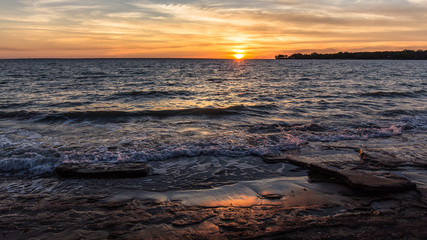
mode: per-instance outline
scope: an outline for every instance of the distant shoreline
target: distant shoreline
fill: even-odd
[[[406,50],[400,51],[386,51],[364,52],[347,52],[329,53],[323,54],[315,52],[308,54],[296,53],[289,56],[283,54],[279,54],[274,57],[277,59],[351,59],[374,60],[427,60],[427,50]]]
[[[277,59],[329,59],[346,60],[350,59],[363,60],[427,60],[427,50],[403,50],[401,51],[385,51],[363,52],[349,52],[327,53],[320,53],[314,52],[310,54],[295,53],[291,55],[279,54],[274,57]],[[0,58],[0,61],[9,60],[59,60],[57,61],[66,60],[230,60],[234,61],[237,59],[227,58],[158,58],[136,57],[83,57],[58,57],[14,58]],[[251,58],[249,59],[241,59],[244,60],[271,60],[271,58]]]

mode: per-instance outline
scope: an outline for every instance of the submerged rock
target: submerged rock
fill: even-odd
[[[68,178],[133,178],[147,176],[149,171],[148,166],[144,163],[132,162],[134,163],[80,163],[76,164],[72,163],[66,163],[62,164],[55,168],[55,172],[61,177]]]

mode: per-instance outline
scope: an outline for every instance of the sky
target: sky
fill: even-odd
[[[97,58],[101,57],[114,58],[125,57],[140,58],[232,58],[236,54],[243,54],[245,58],[274,58],[275,54],[309,53],[313,52],[324,53],[343,51],[372,51],[414,49],[427,49],[427,0],[237,0],[233,1],[217,0],[187,1],[145,0],[0,0],[0,58]]]

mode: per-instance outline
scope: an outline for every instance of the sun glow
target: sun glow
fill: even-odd
[[[244,56],[244,54],[234,54],[234,57],[237,59],[242,59]]]
[[[236,58],[234,59],[241,59],[245,56],[244,54],[244,50],[240,49],[235,49],[232,51],[236,54],[232,55]]]

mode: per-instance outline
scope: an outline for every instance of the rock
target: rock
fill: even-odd
[[[62,164],[55,168],[55,172],[61,177],[70,178],[133,178],[147,176],[149,171],[148,165],[147,167],[145,163],[136,162],[131,163],[66,163]]]
[[[317,176],[322,175],[327,177],[327,179],[333,179],[334,181],[342,183],[354,189],[370,192],[400,192],[415,189],[415,184],[404,178],[392,174],[379,171],[356,170],[344,165],[346,163],[351,166],[349,163],[353,163],[353,167],[358,166],[367,168],[360,160],[359,153],[352,151],[349,153],[343,153],[340,151],[336,151],[336,153],[320,154],[318,155],[314,154],[306,156],[301,154],[293,155],[284,155],[273,157],[263,157],[263,161],[267,163],[287,162],[308,169],[311,175]],[[324,158],[339,159],[339,161],[329,161]],[[343,165],[343,168],[335,167]]]
[[[390,173],[372,172],[357,170],[338,169],[322,164],[310,164],[309,169],[311,171],[315,171],[328,176],[334,178],[339,182],[343,183],[350,187],[354,189],[366,191],[371,192],[398,192],[407,191],[415,188],[415,184],[402,177],[397,176]]]

